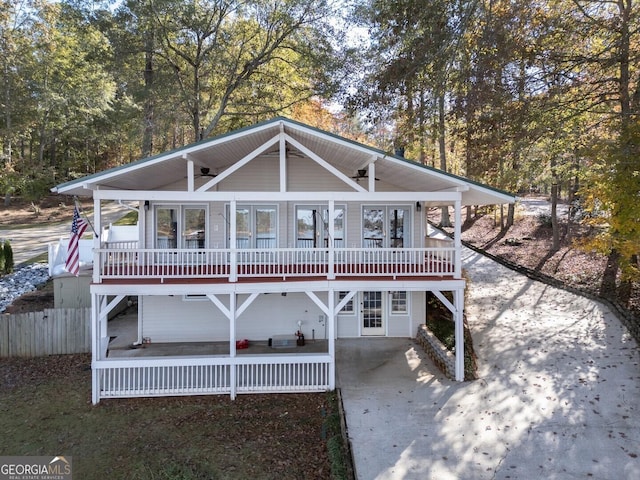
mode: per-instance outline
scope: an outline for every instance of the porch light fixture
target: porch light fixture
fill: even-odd
[[[147,199],[144,203],[144,207],[145,211],[148,211],[150,207],[150,203]]]
[[[421,210],[421,204],[420,202],[416,202],[416,208],[417,212],[420,212]]]

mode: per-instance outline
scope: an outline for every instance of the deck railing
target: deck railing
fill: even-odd
[[[329,249],[321,248],[245,249],[147,249],[103,248],[98,250],[101,279],[153,278],[227,278],[231,279],[257,277],[301,277],[318,276],[332,278],[339,276],[421,276],[430,277],[455,275],[456,250],[451,247],[427,248],[341,248]]]
[[[94,362],[93,367],[94,380],[98,386],[97,393],[93,400],[95,404],[102,398],[119,398],[188,395],[230,394],[234,399],[237,393],[271,393],[320,392],[329,390],[335,387],[330,375],[331,357],[327,354],[296,354],[284,355],[226,357],[187,357],[153,358],[130,360],[107,360]]]

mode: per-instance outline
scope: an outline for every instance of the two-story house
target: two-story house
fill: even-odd
[[[101,208],[108,202],[132,202],[139,206],[138,241],[123,244],[94,241],[93,277],[91,281],[93,402],[112,397],[225,394],[323,391],[335,388],[335,339],[370,336],[413,337],[426,315],[426,291],[434,294],[452,311],[456,326],[456,380],[463,380],[463,319],[465,282],[461,267],[461,207],[514,202],[512,195],[281,117],[276,119],[56,186],[56,193],[94,197],[94,227],[102,229]],[[138,297],[138,343],[146,347],[143,356],[110,356],[108,318],[109,311],[126,297]],[[453,239],[435,235],[425,218],[427,208],[451,206],[456,230]]]

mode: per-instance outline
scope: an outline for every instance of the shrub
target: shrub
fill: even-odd
[[[0,274],[4,274],[5,272],[5,259],[4,248],[0,248]]]
[[[14,266],[13,251],[9,240],[5,240],[2,250],[3,254],[3,264],[2,269],[3,273],[8,274],[13,272]]]

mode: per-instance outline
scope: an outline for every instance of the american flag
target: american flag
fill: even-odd
[[[79,240],[82,236],[88,225],[88,224],[85,220],[81,218],[77,207],[75,207],[71,229],[71,235],[68,246],[67,251],[66,265],[65,266],[67,271],[75,276],[79,276]]]

